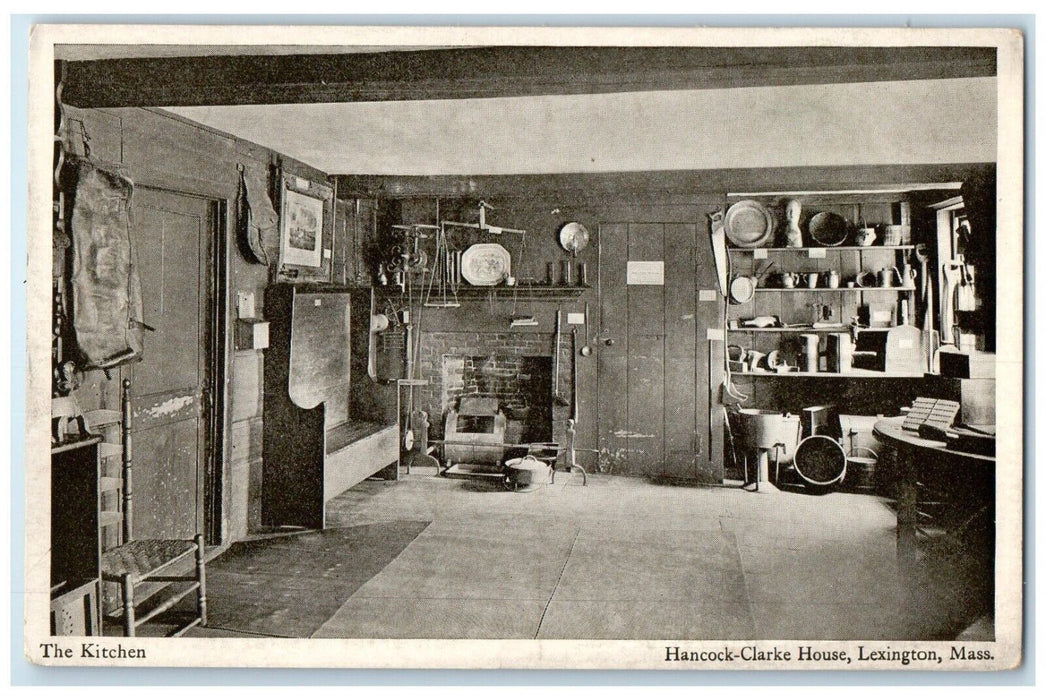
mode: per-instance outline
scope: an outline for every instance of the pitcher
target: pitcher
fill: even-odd
[[[885,288],[894,286],[894,282],[898,281],[903,287],[904,283],[900,271],[894,266],[889,267],[884,267],[878,271],[878,286]]]
[[[914,288],[917,276],[917,272],[912,265],[906,263],[901,267],[900,274],[900,283],[902,287],[907,287]]]

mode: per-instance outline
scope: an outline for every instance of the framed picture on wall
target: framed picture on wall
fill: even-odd
[[[329,221],[332,215],[328,214],[333,204],[331,188],[294,175],[284,173],[281,178],[280,241],[280,255],[277,278],[284,281],[330,281],[333,231]]]

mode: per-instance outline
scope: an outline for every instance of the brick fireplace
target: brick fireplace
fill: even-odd
[[[417,387],[415,395],[415,409],[428,411],[431,425],[430,436],[441,438],[444,432],[443,419],[447,410],[455,407],[461,397],[495,397],[508,418],[506,442],[542,442],[550,439],[563,443],[565,439],[565,420],[570,417],[570,406],[556,406],[553,400],[554,334],[530,332],[426,332],[422,334],[416,375],[429,381],[428,386]],[[571,394],[571,358],[570,343],[566,334],[560,348],[559,393],[569,402]]]

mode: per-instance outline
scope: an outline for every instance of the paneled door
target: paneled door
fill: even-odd
[[[210,388],[214,316],[212,247],[215,235],[214,205],[212,201],[154,189],[138,188],[133,199],[134,230],[137,236],[135,250],[144,300],[144,322],[156,330],[144,332],[143,362],[131,365],[134,521],[135,538],[188,537],[205,530],[204,518],[205,498],[204,487],[209,456],[212,403]]]
[[[599,231],[600,253],[600,335],[597,349],[598,403],[598,444],[600,465],[605,472],[717,481],[719,469],[710,459],[712,438],[709,388],[713,369],[709,367],[706,328],[716,328],[720,303],[698,295],[702,285],[709,285],[715,272],[708,273],[707,233],[694,214],[689,221],[661,222],[638,221],[601,224]]]

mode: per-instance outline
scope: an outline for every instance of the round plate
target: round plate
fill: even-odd
[[[472,245],[463,252],[461,262],[461,275],[470,284],[476,286],[493,286],[499,284],[511,274],[511,257],[508,251],[498,243],[485,243]]]
[[[578,222],[570,222],[561,227],[559,234],[559,241],[562,247],[569,252],[576,255],[581,250],[587,246],[589,239],[589,232],[585,226]]]
[[[728,209],[724,219],[724,226],[726,235],[730,242],[736,246],[744,248],[756,248],[765,244],[771,237],[774,227],[774,218],[768,209],[760,203],[754,200],[743,200],[734,204]]]
[[[821,246],[832,247],[841,245],[846,239],[848,231],[848,224],[845,218],[832,212],[820,212],[810,220],[808,228],[811,238]]]

